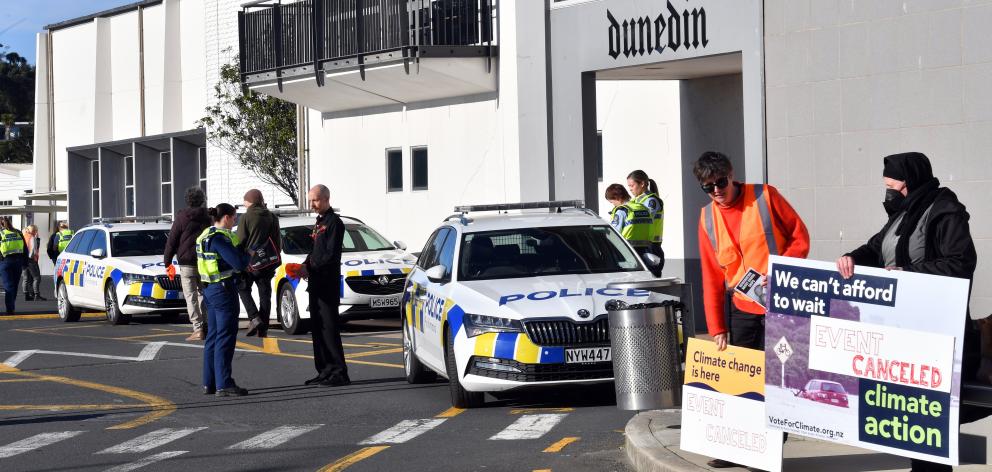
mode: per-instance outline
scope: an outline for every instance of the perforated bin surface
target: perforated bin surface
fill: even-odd
[[[633,310],[625,310],[619,314],[611,312],[611,316],[625,316],[627,323],[615,323],[611,321],[610,333],[613,349],[612,353],[618,403],[625,403],[624,397],[642,399],[648,397],[677,397],[681,386],[681,360],[679,356],[678,331],[674,307],[668,306]],[[632,403],[638,404],[643,400],[631,400]]]

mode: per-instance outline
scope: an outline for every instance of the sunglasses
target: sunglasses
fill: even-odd
[[[729,180],[727,176],[723,176],[725,177],[721,177],[714,182],[713,183],[701,184],[701,188],[705,193],[710,194],[714,192],[717,187],[721,189],[725,187],[729,184]]]

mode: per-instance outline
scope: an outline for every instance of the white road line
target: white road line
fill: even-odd
[[[151,464],[187,453],[189,451],[167,451],[150,456],[136,461],[111,468],[106,470],[106,472],[129,472],[146,466]]]
[[[399,444],[404,443],[436,427],[445,422],[445,419],[431,418],[430,419],[406,420],[359,443],[359,445],[392,444]]]
[[[161,446],[201,430],[206,429],[205,427],[179,429],[165,428],[154,431],[117,445],[106,449],[96,454],[106,454],[113,453],[117,454],[126,453],[142,453]]]
[[[37,352],[36,350],[27,350],[23,351],[15,351],[14,350],[15,354],[2,363],[10,367],[16,367],[22,362]]]
[[[548,432],[568,415],[566,414],[535,414],[533,415],[523,415],[519,419],[497,434],[490,438],[490,440],[509,440],[538,439]]]
[[[297,437],[320,428],[324,424],[315,424],[313,425],[287,425],[276,428],[239,443],[229,446],[228,449],[269,449],[274,448]]]
[[[138,361],[145,361],[154,360],[158,353],[161,348],[165,346],[167,342],[161,341],[159,342],[152,342],[148,343],[145,347],[139,354],[137,358]]]
[[[65,431],[67,432],[49,433],[43,433],[0,447],[0,458],[7,458],[68,439],[83,433],[85,431]]]

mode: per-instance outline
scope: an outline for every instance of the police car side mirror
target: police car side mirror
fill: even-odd
[[[90,251],[90,256],[97,259],[102,259],[106,257],[106,255],[105,250],[101,248],[97,248]]]
[[[393,244],[397,249],[405,251],[408,247],[407,246],[404,242],[400,241],[394,241]]]
[[[651,253],[647,253],[643,255],[643,261],[647,264],[649,268],[655,268],[661,265],[661,258],[655,254]]]
[[[436,265],[426,270],[425,274],[431,282],[443,282],[445,279],[445,268],[440,265]]]

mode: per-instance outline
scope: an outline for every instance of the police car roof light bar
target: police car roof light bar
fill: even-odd
[[[456,206],[454,211],[462,213],[488,211],[502,211],[531,209],[555,209],[559,212],[564,208],[575,208],[580,209],[584,208],[584,202],[581,200],[562,200],[558,201],[528,202],[504,204],[470,205]]]
[[[172,222],[172,217],[168,216],[143,216],[139,217],[112,217],[100,218],[95,221],[95,223],[102,224],[127,223],[149,223],[168,222]]]

